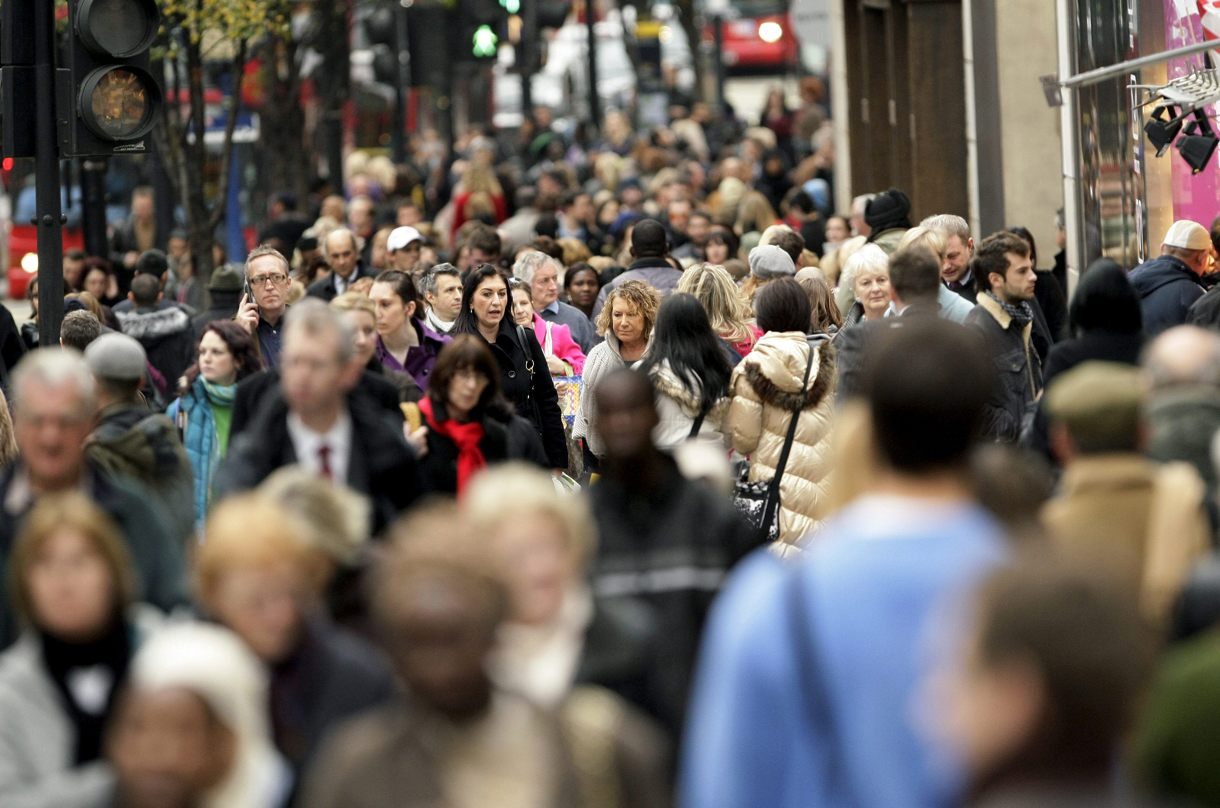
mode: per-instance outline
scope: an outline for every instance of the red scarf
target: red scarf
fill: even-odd
[[[426,396],[418,402],[419,409],[424,415],[429,428],[451,440],[458,447],[457,478],[457,494],[461,495],[470,479],[487,464],[479,445],[485,433],[482,424],[477,421],[462,424],[450,418],[439,422],[435,419],[432,400]]]

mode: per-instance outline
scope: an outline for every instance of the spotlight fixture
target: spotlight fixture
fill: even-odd
[[[1144,130],[1150,141],[1155,148],[1157,157],[1163,156],[1178,135],[1182,127],[1182,118],[1173,104],[1166,104],[1155,108],[1150,118],[1145,125]]]
[[[1185,133],[1177,140],[1176,145],[1183,159],[1192,168],[1192,174],[1197,174],[1204,170],[1220,143],[1209,122],[1202,110],[1195,110],[1192,120],[1185,126]]]

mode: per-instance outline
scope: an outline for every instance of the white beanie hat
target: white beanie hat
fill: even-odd
[[[270,737],[268,714],[267,675],[257,657],[230,631],[219,626],[200,622],[170,623],[154,634],[139,649],[132,662],[128,685],[133,691],[179,688],[192,692],[205,702],[215,715],[236,737],[236,752],[233,768],[205,799],[204,805],[228,808],[245,808],[271,804],[275,792],[286,785],[284,765],[275,750]]]

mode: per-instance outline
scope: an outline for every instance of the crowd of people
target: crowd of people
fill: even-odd
[[[770,98],[760,128],[737,130],[698,104],[644,137],[609,119],[603,142],[569,138],[540,118],[509,146],[472,132],[446,160],[421,141],[412,167],[353,161],[344,193],[276,197],[258,247],[196,280],[182,243],[158,250],[150,196],[142,189],[110,255],[65,257],[66,315],[58,343],[0,321],[0,679],[0,806],[326,808],[330,806],[1028,806],[1220,804],[1219,657],[1220,307],[1209,284],[1220,229],[1174,222],[1157,257],[1132,271],[1101,259],[1069,288],[1063,266],[1042,267],[1029,229],[975,235],[959,212],[914,211],[901,189],[858,196],[842,216],[833,210],[832,146],[815,84],[797,112]]]

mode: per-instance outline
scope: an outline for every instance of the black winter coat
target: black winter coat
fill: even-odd
[[[564,468],[568,467],[567,446],[557,396],[541,345],[531,332],[512,323],[506,314],[496,340],[490,347],[501,369],[501,389],[503,394],[514,406],[518,415],[530,421],[538,431],[550,468]]]
[[[1017,328],[994,300],[990,296],[983,294],[978,297],[979,303],[966,319],[966,324],[979,329],[985,338],[998,375],[998,382],[985,408],[983,434],[986,438],[1000,442],[1015,443],[1032,426],[1037,394],[1042,390],[1042,370],[1032,331],[1039,328],[1039,318],[1035,317],[1031,325],[1031,334],[1028,347],[1021,328]],[[1043,334],[1043,338],[1049,343],[1049,336]]]
[[[1198,281],[1198,276],[1183,262],[1174,256],[1162,255],[1136,267],[1128,276],[1140,299],[1145,334],[1151,338],[1172,327],[1185,323],[1190,307],[1204,295],[1204,290]]]
[[[379,533],[418,498],[421,487],[416,458],[403,437],[401,419],[397,421],[364,397],[353,392],[346,400],[352,423],[352,444],[346,484],[371,499],[374,533]],[[218,500],[227,495],[255,488],[278,468],[297,463],[293,442],[287,428],[288,407],[277,387],[266,393],[258,411],[240,436],[231,432],[229,453],[215,475],[214,496]]]
[[[540,468],[549,469],[550,465],[538,434],[529,420],[511,413],[505,413],[506,421],[488,414],[483,417],[484,436],[479,445],[488,466],[511,460],[521,460],[537,464]],[[427,433],[428,452],[420,461],[420,471],[425,490],[432,493],[457,494],[458,452],[457,445],[450,438],[430,428]]]

